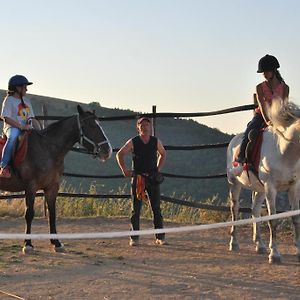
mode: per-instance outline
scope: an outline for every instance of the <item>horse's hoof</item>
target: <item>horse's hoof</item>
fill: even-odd
[[[34,247],[30,245],[24,245],[22,249],[22,253],[25,254],[30,254],[34,253]]]
[[[55,252],[56,252],[60,253],[65,252],[65,248],[63,243],[62,242],[60,246],[55,246],[53,247],[54,251]]]
[[[282,263],[281,256],[269,256],[269,263],[272,264],[280,264]]]
[[[259,254],[266,254],[267,253],[267,249],[264,247],[256,247],[256,253]]]
[[[230,244],[229,247],[229,251],[239,251],[240,249],[239,244]]]

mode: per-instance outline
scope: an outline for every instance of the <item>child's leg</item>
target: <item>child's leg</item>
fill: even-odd
[[[258,129],[262,128],[263,124],[264,124],[264,120],[261,114],[255,114],[253,118],[248,124],[242,140],[240,148],[240,152],[238,156],[237,161],[241,163],[244,163],[245,159],[245,152],[249,139],[248,134],[249,136],[249,132],[253,129]]]
[[[11,127],[6,131],[7,140],[2,152],[2,159],[0,163],[0,167],[4,168],[9,164],[11,160],[14,143],[17,137],[21,134],[21,130],[17,128]]]

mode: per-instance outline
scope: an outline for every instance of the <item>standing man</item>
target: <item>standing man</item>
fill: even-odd
[[[159,139],[151,135],[151,120],[145,116],[137,120],[137,130],[139,135],[127,141],[123,147],[117,152],[116,157],[118,163],[125,177],[132,177],[131,187],[131,191],[133,203],[133,209],[131,219],[132,230],[140,230],[140,213],[142,205],[142,198],[145,190],[148,194],[153,214],[153,221],[155,229],[159,228],[163,228],[163,220],[160,208],[160,187],[158,182],[159,176],[157,176],[163,165],[166,157],[166,152],[162,144]],[[124,156],[129,154],[132,153],[133,163],[133,171],[127,168],[124,160]],[[166,245],[164,233],[156,234],[155,244],[159,245]],[[139,236],[132,236],[129,243],[131,247],[138,245]]]

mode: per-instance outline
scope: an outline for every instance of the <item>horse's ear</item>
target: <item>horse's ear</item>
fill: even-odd
[[[79,105],[77,105],[77,109],[79,114],[83,114],[84,112],[81,106]]]

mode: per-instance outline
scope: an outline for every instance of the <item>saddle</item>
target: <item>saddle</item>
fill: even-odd
[[[246,148],[245,152],[246,162],[246,168],[247,170],[251,170],[257,177],[258,175],[258,169],[260,161],[260,152],[263,139],[263,133],[265,129],[266,128],[261,128],[263,129],[255,130],[251,130],[248,137],[249,137],[249,141]]]
[[[12,156],[12,160],[11,164],[14,168],[20,165],[24,160],[26,156],[28,148],[28,136],[30,132],[28,131],[26,131],[20,135],[17,139],[14,146]],[[0,153],[2,153],[3,148],[7,140],[5,136],[1,137],[0,138]]]

